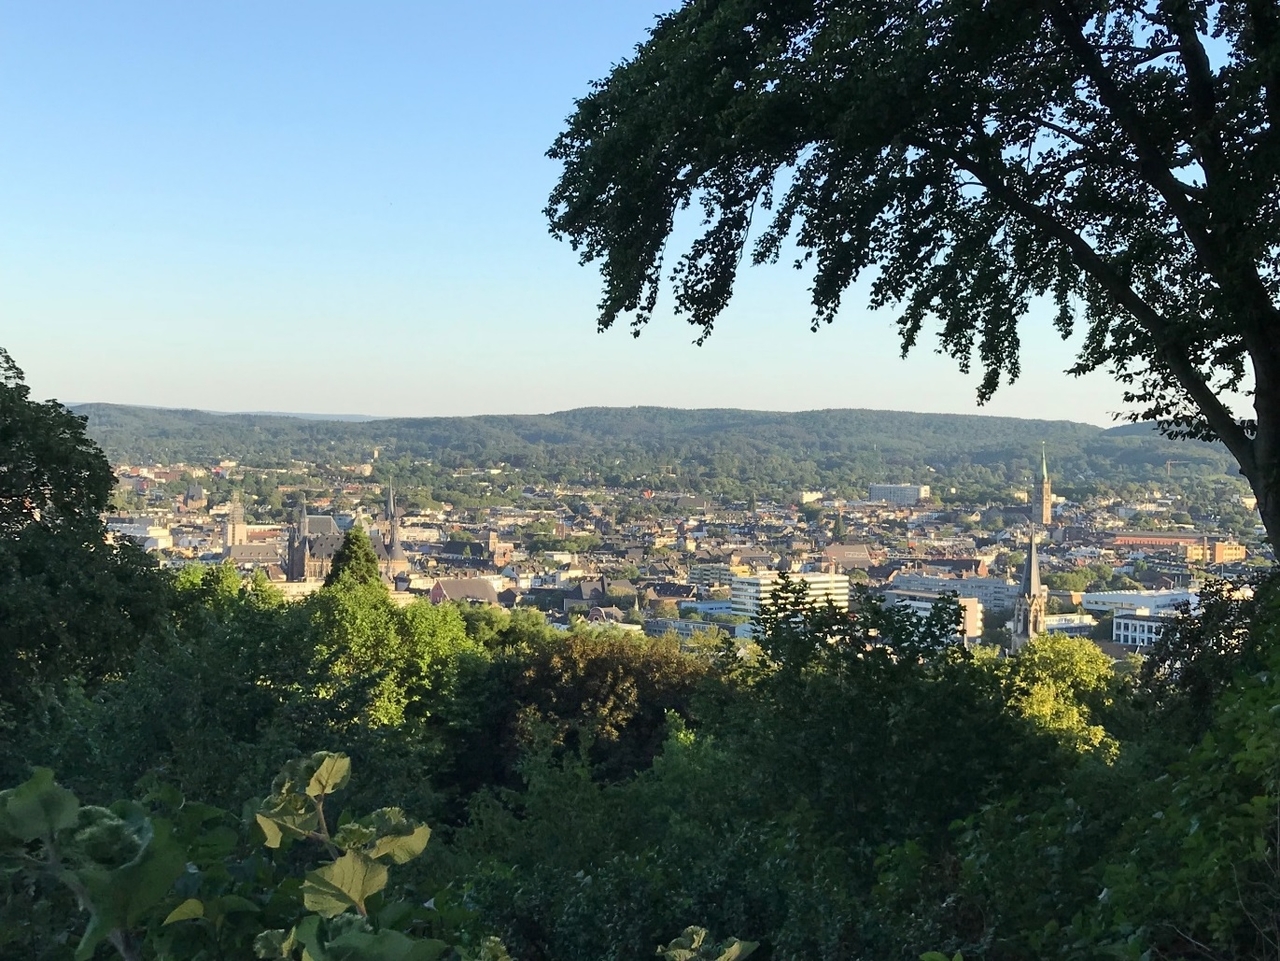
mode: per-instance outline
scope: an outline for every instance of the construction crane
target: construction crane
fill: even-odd
[[[1178,464],[1187,464],[1188,462],[1184,460],[1177,460],[1171,459],[1165,461],[1166,478],[1169,478],[1171,474],[1171,466]]]

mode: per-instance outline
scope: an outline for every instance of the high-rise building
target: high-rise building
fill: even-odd
[[[881,502],[900,505],[913,505],[929,499],[931,495],[930,485],[890,484],[870,484],[869,489],[868,500],[875,502]]]
[[[1042,467],[1038,485],[1031,500],[1032,506],[1032,523],[1042,526],[1047,526],[1052,523],[1052,494],[1050,480],[1047,469],[1047,460],[1043,442],[1042,444]]]
[[[770,571],[750,576],[734,576],[731,582],[731,597],[734,615],[755,618],[763,608],[768,606],[773,591],[780,585],[781,573]],[[807,588],[809,600],[817,604],[825,604],[828,600],[841,610],[848,610],[850,583],[846,575],[811,572],[788,574],[792,582],[803,583]]]

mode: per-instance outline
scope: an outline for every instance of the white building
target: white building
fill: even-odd
[[[900,570],[894,573],[889,581],[889,587],[897,590],[938,593],[953,591],[964,596],[976,598],[987,610],[1012,609],[1019,595],[1020,585],[1016,580],[991,576],[963,576],[959,577]]]
[[[1130,651],[1141,652],[1159,639],[1165,628],[1172,622],[1175,612],[1167,610],[1160,612],[1153,612],[1147,609],[1142,609],[1132,612],[1118,613],[1114,616],[1112,630],[1112,642]]]
[[[886,590],[883,595],[886,607],[905,607],[922,617],[927,617],[931,612],[933,607],[942,597],[940,593],[918,591],[896,590]],[[965,640],[976,640],[981,637],[984,625],[984,613],[983,604],[974,597],[958,597],[958,602],[961,608],[961,622],[957,636]]]
[[[913,505],[929,499],[931,492],[930,485],[888,484],[870,484],[868,500],[874,502],[882,502],[901,505]]]
[[[1171,589],[1167,590],[1152,590],[1087,592],[1082,595],[1081,604],[1088,611],[1104,614],[1140,613],[1158,614],[1162,612],[1176,612],[1180,605],[1187,604],[1194,608],[1198,603],[1198,591]]]
[[[762,608],[769,604],[770,596],[779,585],[782,575],[771,571],[754,575],[734,577],[731,582],[732,614],[753,618],[758,616]],[[846,575],[814,572],[789,574],[790,581],[806,584],[809,599],[818,604],[825,604],[828,600],[841,610],[847,610],[849,605],[850,580]]]

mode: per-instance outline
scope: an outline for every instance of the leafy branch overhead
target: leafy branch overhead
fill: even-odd
[[[1221,439],[1253,485],[1271,535],[1280,534],[1280,317],[1275,300],[1280,208],[1280,13],[1267,3],[1102,3],[1097,0],[1053,0],[1040,4],[897,0],[875,6],[827,0],[692,0],[658,22],[645,42],[582,99],[549,153],[565,166],[546,210],[553,231],[602,271],[601,329],[627,316],[637,333],[654,315],[676,216],[691,205],[701,210],[703,231],[669,270],[676,308],[705,338],[727,306],[741,261],[776,262],[795,243],[798,266],[811,271],[815,328],[834,319],[850,286],[866,277],[870,306],[895,308],[904,353],[916,344],[927,323],[937,322],[943,352],[981,372],[980,401],[1020,373],[1019,323],[1042,296],[1056,304],[1055,326],[1065,338],[1083,326],[1084,342],[1072,373],[1110,367],[1123,385],[1135,418],[1157,419],[1170,434]],[[1235,412],[1223,395],[1253,388],[1253,415]]]

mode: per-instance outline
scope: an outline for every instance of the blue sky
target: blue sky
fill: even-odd
[[[900,362],[890,316],[865,312],[855,294],[835,326],[810,334],[806,279],[783,266],[748,270],[716,333],[699,349],[684,322],[663,313],[638,341],[623,330],[595,333],[596,276],[548,235],[541,211],[558,170],[543,154],[586,85],[628,54],[666,4],[652,0],[477,0],[470,2],[81,2],[0,0],[0,337],[41,397],[218,409],[364,413],[401,416],[548,411],[588,405],[728,406],[767,409],[858,407],[990,413],[1109,422],[1121,392],[1104,374],[1078,381],[1063,374],[1072,354],[1041,322],[1027,325],[1023,380],[981,410],[974,403],[976,382],[925,348]]]

